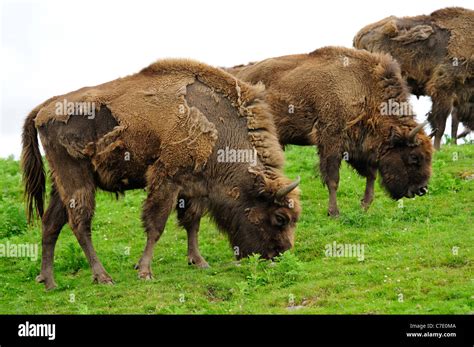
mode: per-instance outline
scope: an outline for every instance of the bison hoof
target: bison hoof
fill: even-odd
[[[40,283],[44,283],[46,291],[47,290],[51,290],[57,287],[57,285],[53,278],[44,276],[40,274],[36,278],[36,282]]]
[[[334,217],[339,217],[339,211],[336,207],[335,209],[329,209],[328,212],[328,216],[332,217],[336,218]]]
[[[139,279],[144,280],[152,280],[153,278],[152,273],[147,271],[140,271],[138,275]]]
[[[363,200],[361,200],[361,206],[364,211],[368,211],[369,208],[371,204],[371,202],[366,202]]]
[[[104,274],[99,274],[94,276],[93,282],[96,283],[102,284],[113,285],[114,283],[114,282],[111,277],[107,274],[106,273]]]
[[[204,258],[200,257],[189,257],[188,260],[188,265],[193,265],[199,268],[208,268],[210,267],[208,263],[206,262]]]

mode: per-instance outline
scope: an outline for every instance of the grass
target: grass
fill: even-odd
[[[347,166],[343,165],[338,196],[341,215],[338,219],[327,218],[327,192],[314,168],[316,160],[315,148],[289,147],[286,152],[287,164],[285,170],[289,177],[301,176],[303,215],[297,227],[295,248],[281,256],[274,264],[252,257],[237,263],[226,239],[206,217],[202,222],[200,237],[202,254],[211,265],[210,269],[198,269],[186,264],[186,232],[177,226],[175,214],[170,218],[165,231],[155,250],[153,269],[156,278],[151,281],[139,281],[133,266],[140,257],[145,241],[140,215],[144,192],[133,191],[117,202],[112,195],[100,192],[97,196],[97,210],[93,225],[93,241],[100,259],[116,282],[114,286],[92,285],[90,267],[69,227],[63,229],[56,248],[55,277],[59,288],[48,292],[34,280],[40,269],[40,254],[35,262],[27,258],[0,257],[0,314],[100,314],[123,313],[158,314],[274,314],[473,314],[474,180],[474,145],[452,146],[448,145],[435,155],[430,191],[427,196],[394,202],[377,186],[375,200],[367,214],[358,207],[366,182]],[[11,159],[0,160],[0,244],[25,243],[42,244],[39,226],[26,226],[19,163]],[[325,244],[339,243],[364,244],[364,259],[325,256]]]

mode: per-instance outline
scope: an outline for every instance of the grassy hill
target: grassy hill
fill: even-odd
[[[295,248],[281,256],[275,264],[253,257],[237,263],[227,240],[206,217],[201,224],[200,240],[202,253],[212,268],[198,269],[186,264],[186,232],[177,226],[175,214],[170,218],[164,233],[155,250],[153,268],[155,279],[147,282],[139,281],[133,266],[139,258],[146,242],[140,219],[144,191],[128,192],[124,198],[116,201],[113,195],[101,192],[97,196],[96,216],[93,221],[93,241],[101,261],[116,282],[114,286],[92,285],[90,267],[69,227],[63,229],[56,248],[55,277],[59,288],[48,292],[34,280],[40,269],[41,253],[35,261],[27,258],[0,257],[0,313],[42,314],[171,313],[211,314],[226,313],[292,313],[330,314],[359,313],[410,314],[473,313],[474,199],[474,145],[446,146],[435,155],[432,178],[427,196],[394,202],[377,186],[375,200],[367,214],[360,209],[359,204],[366,183],[344,163],[342,170],[338,199],[341,216],[337,219],[327,218],[327,192],[315,167],[317,158],[314,148],[288,147],[286,172],[289,177],[301,176],[303,215],[297,227]],[[25,220],[19,162],[12,160],[0,160],[0,244],[34,243],[41,251],[41,234],[39,225],[28,227]],[[364,245],[364,261],[354,257],[325,257],[325,246],[335,243]]]

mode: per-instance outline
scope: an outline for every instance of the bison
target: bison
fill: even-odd
[[[53,272],[54,248],[61,229],[65,223],[69,223],[92,268],[94,282],[113,283],[97,256],[91,240],[91,221],[93,217],[96,189],[118,193],[146,187],[147,191],[142,217],[147,236],[146,246],[137,267],[140,278],[149,280],[154,246],[163,231],[170,212],[177,205],[179,223],[187,230],[189,262],[204,267],[208,265],[199,252],[197,236],[201,217],[207,211],[221,230],[227,234],[238,259],[256,253],[265,258],[272,258],[292,247],[295,226],[300,214],[298,180],[293,182],[282,175],[283,153],[278,142],[272,116],[263,100],[263,88],[244,83],[222,70],[189,60],[161,60],[135,74],[93,87],[83,88],[65,95],[53,97],[34,109],[26,119],[23,130],[22,166],[27,198],[27,213],[29,221],[37,214],[42,217],[42,266],[37,281],[44,282],[47,289],[55,287]],[[45,189],[45,175],[37,137],[38,132],[50,168],[52,185],[49,206],[43,215]],[[220,160],[220,151],[225,149],[247,151],[256,156],[252,162],[230,160]]]
[[[434,142],[435,149],[439,149],[446,124],[446,120],[454,106],[455,107],[452,134],[454,141],[457,137],[458,118],[471,130],[470,126],[474,121],[474,116],[468,104],[474,95],[474,11],[457,7],[441,9],[428,15],[400,18],[392,16],[362,28],[354,38],[353,43],[354,47],[374,52],[383,52],[391,54],[401,65],[402,73],[406,79],[414,96],[427,95],[432,99],[432,110],[428,118],[432,129],[437,129]]]
[[[308,54],[290,55],[234,67],[227,70],[240,79],[254,83],[263,82],[266,88],[266,101],[271,107],[281,144],[316,145],[320,156],[320,169],[323,180],[329,191],[329,202],[328,215],[333,216],[339,215],[336,198],[339,181],[339,169],[342,160],[346,160],[358,173],[366,178],[366,187],[361,206],[367,210],[373,199],[377,169],[382,177],[382,184],[393,199],[425,194],[431,173],[432,146],[429,137],[422,131],[423,124],[417,124],[410,109],[408,89],[401,75],[398,64],[388,55],[370,53],[366,51],[336,47],[325,47]]]

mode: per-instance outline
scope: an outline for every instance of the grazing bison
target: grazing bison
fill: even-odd
[[[227,69],[241,79],[254,83],[263,82],[266,87],[266,101],[271,107],[281,144],[314,145],[318,147],[322,177],[329,190],[329,216],[339,215],[336,198],[339,181],[339,170],[342,159],[346,160],[358,173],[367,179],[362,205],[366,209],[372,203],[377,169],[381,175],[383,185],[393,199],[425,194],[431,171],[432,146],[430,140],[415,121],[410,109],[407,87],[401,76],[398,64],[387,55],[370,53],[366,51],[334,47],[326,47],[308,54],[292,55],[269,59],[259,62]]]
[[[146,248],[137,266],[140,278],[151,278],[151,263],[154,245],[159,239],[172,208],[177,204],[179,222],[188,231],[188,260],[200,266],[207,266],[198,249],[197,236],[201,216],[208,211],[219,227],[227,234],[238,258],[254,253],[271,258],[292,247],[295,223],[300,214],[298,182],[292,182],[282,175],[283,153],[277,139],[272,117],[262,97],[263,88],[253,87],[218,69],[188,60],[163,60],[155,63],[136,74],[94,87],[89,87],[50,99],[32,111],[24,123],[22,163],[26,188],[28,218],[32,218],[35,209],[42,218],[43,248],[41,272],[37,279],[49,288],[54,287],[53,267],[54,249],[61,228],[68,221],[90,264],[95,282],[113,283],[99,260],[91,242],[91,222],[94,212],[96,188],[116,193],[146,187],[148,192],[142,216],[147,235]],[[51,171],[52,185],[49,207],[42,215],[45,189],[45,175],[38,146],[37,131],[42,142]],[[249,165],[244,156],[235,156],[236,151],[256,156]],[[221,150],[228,150],[233,155],[221,156]]]
[[[454,105],[456,109],[454,113],[467,127],[474,122],[474,115],[467,104],[474,94],[474,11],[461,8],[446,8],[434,12],[430,15],[400,18],[392,16],[367,26],[358,32],[353,41],[354,47],[374,52],[382,52],[389,53],[399,62],[403,74],[411,88],[411,92],[417,96],[424,95],[430,96],[432,100],[432,110],[428,118],[432,129],[438,129],[434,142],[435,148],[439,149],[446,124],[446,120]],[[458,121],[454,118],[452,138],[456,139]]]

